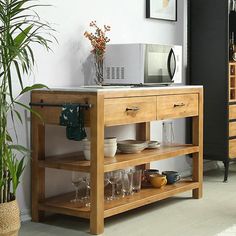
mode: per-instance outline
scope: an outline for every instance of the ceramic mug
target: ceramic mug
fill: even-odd
[[[145,169],[143,172],[143,181],[147,183],[150,183],[150,179],[149,176],[155,174],[159,174],[159,170],[155,169]]]
[[[165,175],[158,174],[154,174],[149,176],[150,180],[151,183],[153,187],[157,188],[161,188],[167,184],[167,179]]]
[[[181,177],[180,176],[178,172],[176,171],[164,171],[163,170],[162,175],[165,175],[167,179],[167,184],[173,184],[179,181]]]

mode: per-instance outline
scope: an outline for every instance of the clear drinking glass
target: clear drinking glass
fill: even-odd
[[[77,172],[73,171],[72,174],[72,184],[75,188],[75,197],[72,201],[71,199],[71,202],[82,202],[82,201],[79,197],[79,185],[83,182],[83,178],[81,176],[79,172]]]
[[[83,177],[83,181],[85,182],[86,186],[86,190],[85,197],[83,199],[86,207],[90,207],[90,188],[91,190],[90,183],[90,178],[88,177]]]
[[[122,174],[122,189],[123,197],[127,195],[131,195],[133,192],[133,172],[131,171],[123,171]]]
[[[109,196],[109,200],[114,200],[119,198],[116,196],[115,195],[115,186],[117,182],[121,179],[121,172],[120,170],[116,170],[118,171],[109,172],[109,181],[112,185],[112,194],[110,198]]]
[[[169,145],[173,144],[174,140],[174,135],[173,122],[171,121],[166,121],[162,123],[163,127],[162,128],[162,141],[164,145]]]
[[[110,176],[109,178],[109,173],[105,173],[104,176],[104,196],[105,200],[109,200],[109,197],[107,197],[107,193],[105,191],[106,188],[109,184],[110,183],[109,180]]]
[[[137,169],[133,171],[133,186],[132,188],[134,192],[139,192],[141,189],[141,183],[142,173],[142,169]]]

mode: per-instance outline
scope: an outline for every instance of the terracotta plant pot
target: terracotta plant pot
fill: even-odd
[[[0,206],[0,235],[3,236],[18,236],[18,232],[20,228],[20,213],[17,201],[15,200],[7,203],[1,203]]]

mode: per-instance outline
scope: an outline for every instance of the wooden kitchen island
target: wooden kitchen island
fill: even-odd
[[[108,217],[164,199],[185,191],[193,190],[193,198],[202,198],[203,162],[203,88],[199,86],[170,86],[168,87],[134,88],[99,89],[93,88],[83,88],[40,90],[32,92],[31,99],[32,108],[41,114],[44,122],[32,114],[32,220],[36,222],[42,220],[45,211],[75,216],[90,219],[90,233],[95,234],[101,234],[104,230],[104,218]],[[166,185],[163,189],[143,188],[139,193],[112,201],[104,203],[104,173],[132,166],[147,166],[151,162],[180,156],[192,153],[193,161],[192,178],[188,181],[181,181],[173,185]],[[113,158],[104,158],[104,127],[131,124],[137,124],[137,140],[150,140],[150,121],[192,117],[192,143],[167,146],[163,146],[159,149],[145,150],[137,154],[118,154]],[[74,153],[50,157],[45,156],[45,124],[59,125],[59,118],[61,111],[61,104],[71,104],[84,105],[85,121],[85,126],[91,129],[91,161],[85,161],[82,153]],[[67,193],[49,198],[45,198],[45,168],[51,168],[90,173],[91,189],[91,207],[79,207],[70,202],[74,193]]]

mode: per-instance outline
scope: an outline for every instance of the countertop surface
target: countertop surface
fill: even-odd
[[[198,85],[180,85],[160,86],[145,86],[141,87],[123,86],[104,86],[104,87],[94,85],[96,86],[90,86],[70,87],[50,87],[50,91],[61,91],[88,92],[92,92],[96,93],[97,92],[101,93],[102,92],[110,92],[115,91],[113,92],[122,91],[135,91],[152,90],[156,90],[171,89],[188,89],[197,88],[201,88],[204,86]]]

